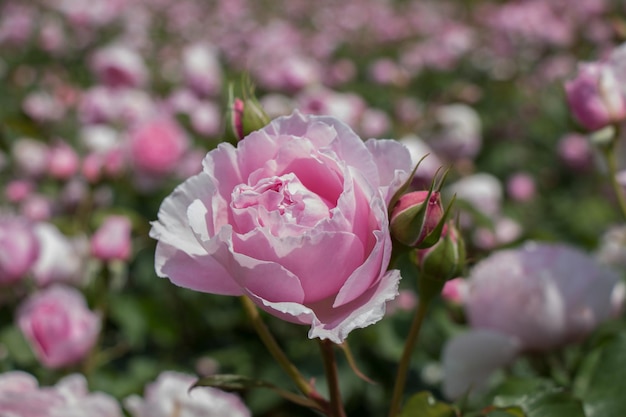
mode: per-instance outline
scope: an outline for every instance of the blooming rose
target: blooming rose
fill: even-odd
[[[84,297],[78,290],[57,284],[31,296],[19,308],[17,312],[17,322],[25,337],[29,342],[38,358],[45,367],[55,368],[77,363],[84,358],[96,342],[101,326],[100,316],[88,309]]]
[[[203,162],[203,171],[182,184],[164,201],[150,235],[158,241],[155,263],[158,275],[169,278],[175,284],[195,290],[226,295],[247,295],[261,308],[287,321],[311,325],[309,336],[341,342],[351,330],[367,326],[382,318],[386,302],[396,297],[400,274],[398,270],[387,271],[391,250],[388,226],[387,206],[393,194],[410,174],[411,160],[407,149],[396,141],[371,139],[364,143],[349,127],[333,117],[304,115],[296,112],[290,116],[279,118],[260,130],[250,134],[235,148],[226,142],[208,153]]]
[[[617,315],[622,306],[624,291],[618,273],[603,266],[584,252],[562,244],[528,243],[520,248],[497,251],[476,265],[469,276],[464,300],[466,313],[473,329],[450,340],[443,351],[444,379],[444,394],[450,398],[459,398],[471,387],[480,387],[494,370],[509,363],[521,352],[545,352],[583,339],[602,322]]]
[[[130,219],[128,217],[120,215],[110,215],[105,220],[92,237],[90,242],[91,254],[95,257],[103,261],[118,260],[127,260],[130,256],[132,248],[131,236],[132,226]]]
[[[26,275],[34,264],[39,254],[40,248],[39,243],[34,232],[33,225],[24,218],[13,216],[0,216],[0,286],[18,281]]]
[[[177,416],[196,417],[250,417],[251,413],[236,394],[228,393],[215,388],[202,387],[190,390],[197,378],[186,374],[170,371],[165,371],[160,374],[156,381],[146,386],[144,398],[134,395],[127,398],[124,402],[125,407],[129,410],[133,417],[173,417]]]

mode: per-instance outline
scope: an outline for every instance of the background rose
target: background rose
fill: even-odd
[[[156,252],[156,272],[178,285],[200,291],[229,295],[247,295],[261,308],[288,321],[311,325],[309,336],[341,342],[351,330],[374,323],[383,316],[385,303],[396,297],[400,271],[387,271],[391,249],[388,227],[387,206],[392,194],[407,178],[412,163],[408,151],[396,141],[371,139],[364,143],[349,127],[332,117],[305,116],[297,112],[290,116],[277,119],[264,128],[249,135],[236,147],[223,143],[205,157],[203,171],[178,187],[164,202],[151,232],[152,237],[159,240]]]
[[[17,312],[17,319],[18,325],[39,359],[46,367],[54,368],[73,364],[83,359],[95,343],[99,334],[101,324],[99,316],[88,309],[83,295],[76,289],[57,284],[31,296],[20,306]]]
[[[106,394],[99,392],[90,393],[87,386],[87,382],[84,376],[77,374],[73,374],[63,378],[53,387],[39,387],[36,379],[30,374],[20,371],[12,371],[0,375],[0,415],[10,417],[63,417],[78,416],[101,417],[122,417],[121,409],[114,398]]]
[[[197,378],[191,375],[170,371],[163,371],[155,381],[146,387],[143,398],[136,395],[127,398],[124,403],[125,407],[130,411],[133,417],[173,417],[177,416],[196,417],[250,417],[251,413],[237,395],[208,387],[200,387],[190,391],[190,387],[196,382]]]
[[[567,245],[530,242],[519,248],[495,252],[474,266],[466,282],[465,308],[472,330],[454,337],[448,342],[443,351],[444,379],[444,393],[450,398],[460,398],[470,387],[479,388],[493,371],[509,363],[521,352],[546,352],[580,340],[592,332],[601,323],[619,314],[623,301],[623,287],[618,273],[601,265],[586,253]]]

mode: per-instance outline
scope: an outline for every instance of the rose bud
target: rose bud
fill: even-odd
[[[445,216],[445,213],[441,203],[440,193],[435,191],[415,191],[401,196],[394,208],[391,215],[390,226],[392,236],[401,243],[410,247],[419,247],[425,240],[428,236],[440,234]],[[434,239],[431,245],[438,240]]]
[[[419,280],[419,291],[420,299],[428,300],[439,294],[447,281],[457,277],[462,273],[465,261],[465,247],[464,242],[457,228],[453,223],[449,223],[445,227],[438,242],[432,247],[425,249],[418,249],[416,253],[417,260],[420,271]]]
[[[565,89],[569,106],[576,120],[585,128],[591,130],[598,130],[611,124],[619,122],[626,118],[626,101],[620,89],[619,84],[611,67],[606,64],[593,62],[579,65],[578,73],[574,79],[566,82]]]
[[[12,283],[22,278],[31,268],[39,256],[39,244],[32,226],[30,222],[23,218],[7,216],[8,217],[0,217],[0,285]]]
[[[264,127],[270,123],[270,119],[254,95],[251,87],[247,87],[249,92],[244,92],[244,99],[234,98],[231,90],[231,96],[229,102],[229,107],[230,111],[228,127],[230,136],[234,137],[238,141],[243,139],[250,133]]]
[[[126,260],[130,257],[131,251],[131,222],[127,217],[114,215],[107,218],[91,238],[91,253],[94,257],[104,261],[119,260]]]
[[[41,363],[48,368],[56,368],[74,364],[85,358],[95,343],[100,332],[101,320],[97,314],[89,310],[82,293],[71,287],[56,285],[32,295],[20,306],[17,313],[17,324],[30,344]]]

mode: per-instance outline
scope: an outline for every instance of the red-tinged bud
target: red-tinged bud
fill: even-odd
[[[228,127],[230,135],[238,141],[243,139],[250,133],[266,126],[271,120],[253,94],[252,87],[248,86],[243,86],[249,90],[244,90],[243,99],[234,97],[231,89],[231,96],[229,100],[229,107],[230,111]]]
[[[441,203],[440,193],[436,191],[417,191],[402,195],[398,201],[392,212],[390,222],[391,235],[398,241],[403,244],[412,247],[419,247],[429,235],[439,232],[438,227],[444,218],[445,213]]]
[[[457,228],[453,223],[449,223],[445,227],[438,242],[430,248],[424,249],[418,249],[416,252],[416,259],[420,270],[419,281],[419,293],[421,299],[430,299],[440,293],[443,287],[448,280],[455,278],[462,274],[465,262],[465,246],[462,238]]]

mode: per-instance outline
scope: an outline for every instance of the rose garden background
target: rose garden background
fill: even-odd
[[[0,416],[314,416],[320,413],[285,399],[274,388],[296,393],[297,388],[260,339],[237,295],[246,294],[265,311],[260,316],[287,357],[314,389],[307,399],[330,396],[317,338],[350,343],[347,356],[335,347],[339,386],[346,416],[380,416],[388,413],[400,360],[420,301],[419,285],[431,271],[414,251],[395,256],[399,229],[394,230],[392,257],[388,223],[393,193],[408,179],[411,191],[427,191],[434,180],[445,206],[456,197],[449,218],[465,244],[465,261],[453,278],[442,273],[448,263],[437,264],[435,278],[452,279],[430,304],[408,366],[402,416],[623,416],[626,409],[621,387],[626,371],[626,328],[623,311],[626,236],[623,192],[625,160],[622,126],[626,113],[626,6],[618,0],[467,1],[351,0],[344,1],[56,0],[27,2],[4,0],[0,2],[0,403]],[[366,241],[363,259],[359,247],[333,236],[326,252],[306,252],[274,262],[300,278],[304,293],[300,309],[277,312],[294,290],[276,279],[276,270],[261,276],[255,263],[245,285],[224,280],[208,285],[202,273],[221,278],[212,260],[268,259],[256,252],[262,243],[223,239],[222,252],[193,236],[218,237],[225,209],[210,194],[240,173],[268,167],[267,160],[278,161],[257,183],[246,183],[230,207],[247,210],[251,198],[270,213],[263,219],[280,243],[300,228],[315,228],[335,206],[348,220],[336,227]],[[324,160],[324,169],[293,167],[269,151],[289,135],[308,137],[313,145],[292,151],[297,161]],[[244,375],[244,389],[232,394],[205,387],[187,390],[199,378],[222,374]],[[363,264],[372,285],[335,288],[316,282],[344,267],[346,277]],[[345,310],[320,308],[319,299],[338,293],[349,306]],[[273,141],[259,146],[261,134],[237,137],[249,122]],[[186,224],[201,208],[213,214],[214,223]],[[366,217],[377,234],[376,243],[354,225]],[[275,210],[296,217],[297,228],[273,218]],[[268,189],[282,191],[279,209],[263,196]],[[233,217],[236,232],[245,236],[244,217]],[[327,128],[336,133],[334,145],[326,148]],[[300,196],[304,210],[286,209]],[[268,115],[270,126],[247,113]],[[353,206],[339,197],[355,194]],[[337,191],[325,186],[339,177]],[[425,155],[413,177],[409,171]],[[273,386],[252,388],[261,380]],[[296,313],[304,325],[292,324]]]

